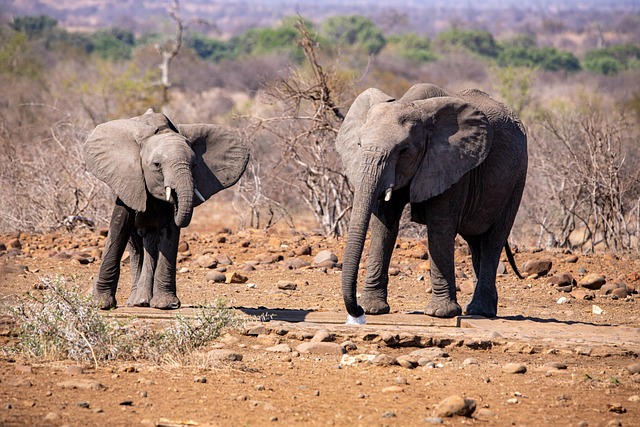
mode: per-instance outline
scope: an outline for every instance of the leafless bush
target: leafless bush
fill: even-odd
[[[640,160],[635,144],[639,136],[637,126],[619,110],[608,110],[593,97],[581,101],[581,109],[556,107],[542,111],[532,129],[530,149],[532,159],[527,192],[528,210],[532,220],[540,227],[539,243],[549,246],[572,247],[586,251],[593,251],[600,248],[617,252],[637,251],[640,220],[640,184],[638,168]]]
[[[285,77],[279,79],[265,88],[265,99],[277,113],[271,117],[254,119],[258,128],[273,136],[266,141],[272,141],[271,149],[276,151],[276,162],[268,173],[273,185],[280,187],[289,193],[294,192],[312,212],[323,233],[327,235],[345,235],[347,228],[347,219],[352,193],[346,178],[342,172],[342,164],[334,148],[334,141],[343,116],[339,108],[341,94],[346,89],[335,70],[324,70],[319,61],[316,43],[301,19],[297,25],[301,35],[300,44],[304,51],[307,61],[306,67],[292,71]]]
[[[5,232],[18,230],[33,231],[46,231],[64,226],[70,228],[80,223],[91,225],[96,219],[102,223],[106,222],[104,216],[108,210],[106,205],[112,198],[111,194],[86,171],[82,155],[82,144],[86,136],[86,130],[75,124],[69,114],[64,113],[49,105],[23,105],[34,118],[32,122],[21,129],[12,128],[4,114],[0,113],[0,169],[0,198],[3,202],[3,208],[0,212],[0,230]]]

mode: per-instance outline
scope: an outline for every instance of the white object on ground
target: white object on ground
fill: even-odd
[[[598,306],[596,305],[592,305],[592,313],[598,315],[599,315],[603,314],[604,310]]]
[[[348,314],[347,319],[345,324],[348,325],[356,324],[361,325],[366,324],[366,318],[365,314],[361,315],[361,316],[356,318]]]

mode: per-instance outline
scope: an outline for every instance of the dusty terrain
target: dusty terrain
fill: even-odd
[[[423,242],[400,239],[393,260],[390,294],[391,315],[370,318],[366,326],[346,326],[339,285],[344,242],[296,231],[185,231],[179,258],[178,293],[184,307],[224,297],[231,306],[271,310],[275,314],[270,322],[251,322],[222,336],[210,349],[224,349],[242,360],[210,360],[195,366],[161,366],[140,362],[102,364],[96,369],[90,363],[77,368],[74,361],[35,360],[20,356],[0,356],[0,426],[48,425],[217,425],[221,426],[266,425],[427,425],[441,422],[445,425],[571,425],[575,426],[640,425],[640,308],[637,290],[640,285],[640,260],[607,255],[591,256],[519,248],[517,265],[533,260],[549,258],[553,265],[549,274],[520,280],[509,270],[498,277],[500,299],[498,319],[433,320],[415,312],[423,309],[429,300],[428,263]],[[10,304],[41,281],[40,277],[68,276],[89,290],[98,268],[104,236],[95,231],[62,232],[43,235],[0,235],[0,293],[3,304]],[[609,284],[624,282],[628,296],[616,299],[602,289],[561,292],[548,282],[551,276],[568,271],[577,281],[592,272],[603,276]],[[439,402],[453,394],[475,400],[476,408],[471,416],[442,417],[437,411]],[[468,301],[472,275],[469,254],[461,244],[456,253],[461,305]],[[215,283],[204,278],[216,267],[244,277],[245,283]],[[126,300],[130,286],[126,262],[117,297],[120,305]],[[314,256],[326,249],[338,256],[338,263],[314,264]],[[3,346],[13,340],[15,327],[5,319],[0,327]],[[132,311],[147,317],[166,317],[174,314],[146,308]],[[347,356],[378,357],[372,362],[342,359],[342,347]],[[127,310],[119,307],[113,314],[126,315]]]

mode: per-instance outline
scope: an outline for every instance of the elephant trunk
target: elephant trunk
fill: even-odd
[[[188,226],[191,220],[193,211],[194,185],[190,169],[186,167],[186,170],[180,171],[177,175],[174,188],[176,193],[176,208],[174,214],[174,221],[177,226],[183,228]]]
[[[381,168],[379,163],[363,160],[363,172],[358,176],[363,177],[356,187],[347,240],[345,248],[342,272],[342,290],[345,307],[350,316],[357,317],[364,315],[364,310],[357,303],[357,283],[359,266],[371,215],[373,211],[373,205],[377,202],[380,184]]]

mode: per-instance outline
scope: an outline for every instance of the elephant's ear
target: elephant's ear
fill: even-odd
[[[493,135],[486,116],[481,111],[457,98],[451,97],[440,97],[414,102],[415,106],[421,110],[427,129],[427,149],[420,165],[412,181],[410,188],[410,202],[421,202],[444,192],[463,177],[462,176],[485,160],[489,152]]]
[[[345,172],[350,181],[353,183],[356,176],[360,154],[360,137],[359,132],[362,125],[366,122],[367,114],[371,107],[378,103],[395,101],[395,99],[375,88],[369,88],[360,94],[353,102],[339,130],[335,143],[336,148],[342,159]]]
[[[140,155],[140,142],[159,131],[157,127],[135,119],[114,120],[98,125],[89,136],[84,145],[84,157],[89,171],[102,181],[106,183],[127,206],[142,213],[146,210],[147,195]]]
[[[249,153],[238,134],[221,126],[209,124],[178,124],[178,131],[188,140],[195,155],[195,163],[193,173],[195,186],[206,200],[216,193],[235,184],[240,178],[244,172],[249,159]],[[202,202],[198,198],[194,198],[195,207]]]
[[[428,99],[436,97],[440,97],[451,96],[444,89],[436,85],[427,83],[420,83],[414,85],[410,88],[405,93],[399,100],[399,102],[410,102],[420,100]]]

